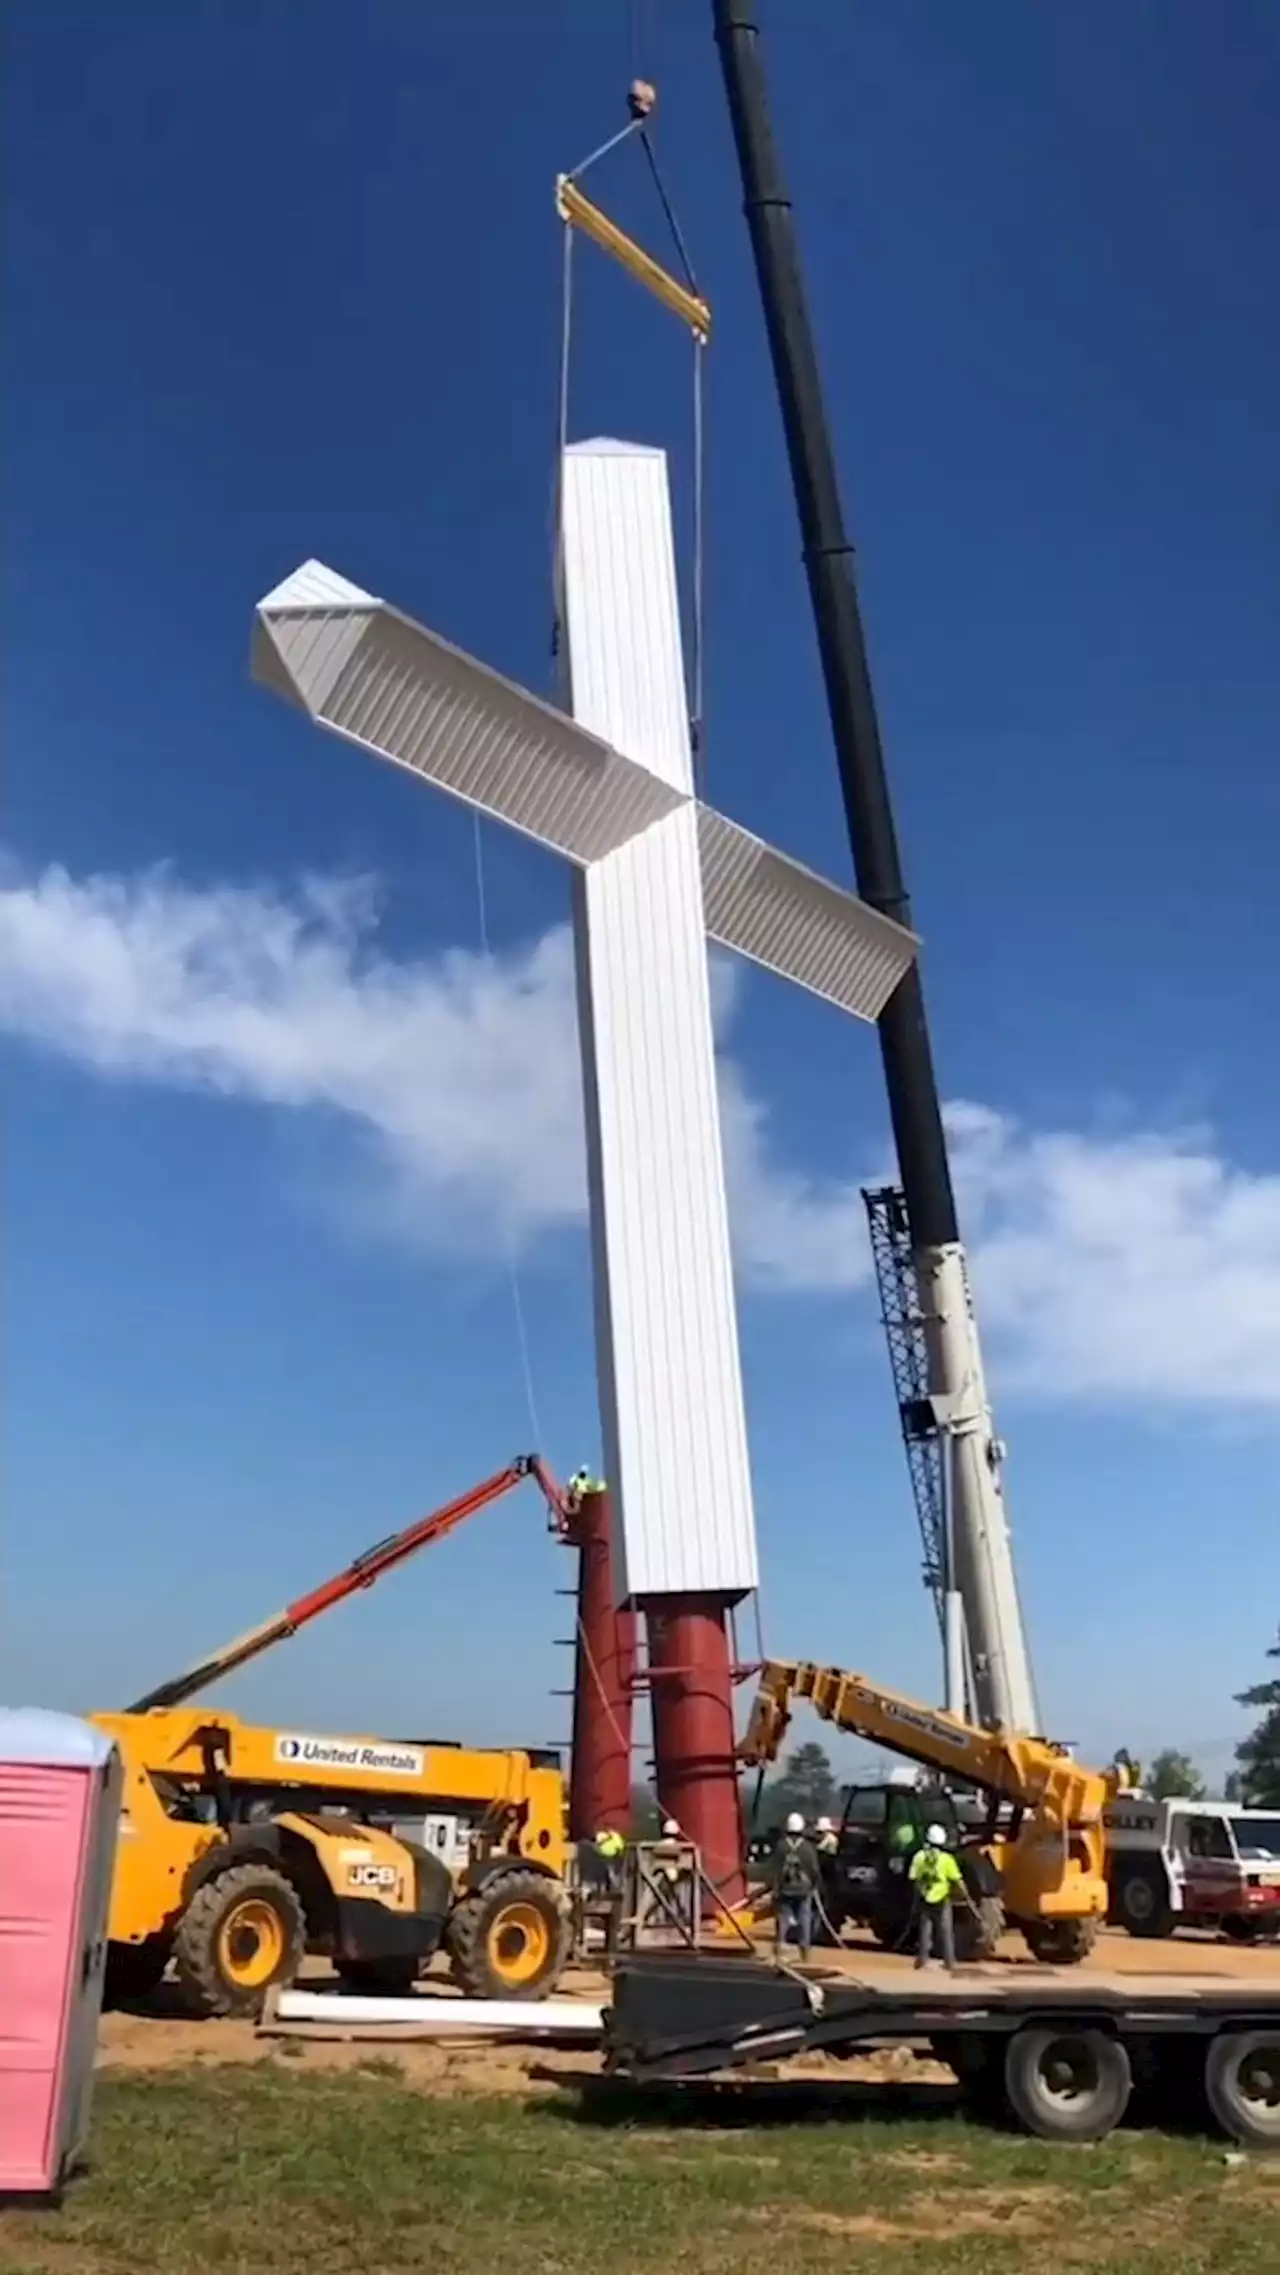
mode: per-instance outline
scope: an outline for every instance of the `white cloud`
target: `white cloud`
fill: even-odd
[[[169,873],[78,881],[54,868],[0,885],[0,1026],[101,1073],[338,1115],[375,1147],[395,1224],[434,1250],[479,1253],[581,1223],[585,1202],[578,1063],[572,1011],[572,958],[566,929],[490,959],[461,949],[419,961],[391,960],[377,945],[377,896],[367,883],[309,879],[290,896],[270,886],[190,888]],[[1280,1178],[1235,1169],[1203,1134],[1035,1132],[984,1106],[960,1102],[948,1113],[983,1322],[1000,1383],[1054,1395],[1124,1395],[1264,1408],[1280,1404]],[[721,1089],[738,1264],[748,1282],[779,1292],[843,1292],[869,1275],[858,1179],[826,1180],[778,1159],[766,1109],[733,1059],[722,1059]],[[719,1034],[731,1030],[738,991],[725,967],[714,986]]]
[[[978,1302],[1002,1382],[1049,1394],[1110,1395],[1263,1408],[1280,1406],[1280,1175],[1250,1173],[1222,1158],[1209,1132],[1090,1134],[1066,1131],[1029,1132],[1008,1118],[965,1102],[948,1111]]]

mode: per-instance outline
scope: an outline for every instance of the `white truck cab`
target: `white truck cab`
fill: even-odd
[[[1215,1801],[1163,1800],[1133,1792],[1117,1798],[1105,1811],[1112,1919],[1137,1937],[1170,1936],[1178,1926],[1215,1928],[1238,1942],[1280,1938],[1280,1811],[1250,1810]]]

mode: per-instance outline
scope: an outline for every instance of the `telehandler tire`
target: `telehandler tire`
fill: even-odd
[[[306,1930],[302,1905],[289,1879],[269,1864],[250,1861],[227,1869],[197,1888],[177,1928],[173,1944],[177,1978],[189,2007],[205,2016],[256,2016],[270,1985],[292,1982],[304,1955]]]
[[[103,1992],[103,2006],[109,2010],[142,2004],[152,1996],[163,1978],[171,1952],[171,1944],[166,1936],[151,1936],[139,1943],[111,1942],[108,1947]]]
[[[447,1939],[454,1978],[466,1996],[493,1999],[536,2000],[547,1996],[559,1978],[567,1956],[569,1924],[560,1883],[535,1871],[514,1869],[497,1873],[457,1903],[449,1920]]]
[[[1020,1923],[1022,1935],[1032,1956],[1041,1964],[1066,1965],[1080,1963],[1095,1947],[1101,1923],[1097,1918],[1047,1919]]]
[[[957,1961],[963,1964],[972,1964],[993,1958],[1006,1927],[1004,1907],[998,1896],[983,1896],[968,1905],[953,1905],[953,1921]]]

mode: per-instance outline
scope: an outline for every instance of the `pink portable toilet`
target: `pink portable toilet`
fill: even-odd
[[[91,1725],[72,1716],[32,1709],[0,1710],[0,2192],[56,2193],[85,2148],[106,1957],[108,1913],[122,1783],[121,1760],[111,1740]]]

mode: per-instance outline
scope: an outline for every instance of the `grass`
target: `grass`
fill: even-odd
[[[1225,2159],[1221,2144],[1134,2130],[1091,2149],[1058,2148],[983,2130],[919,2096],[903,2105],[782,2086],[729,2093],[706,2088],[684,2100],[619,2094],[428,2098],[379,2066],[319,2075],[275,2065],[105,2077],[94,2104],[93,2165],[57,2212],[0,2211],[0,2275],[397,2275],[415,2269],[456,2275],[776,2275],[780,2265],[815,2275],[915,2275],[944,2256],[949,2275],[1083,2269],[1102,2275],[1276,2275],[1280,2164]]]

